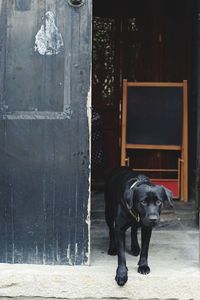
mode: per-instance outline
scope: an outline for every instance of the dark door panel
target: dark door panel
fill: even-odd
[[[85,1],[82,6],[75,7],[67,1],[31,1],[28,6],[24,1],[7,1],[1,0],[0,5],[1,12],[0,37],[0,77],[2,81],[0,87],[0,103],[1,107],[0,124],[0,191],[1,195],[0,226],[1,241],[0,246],[0,262],[19,263],[76,264],[83,264],[88,262],[89,218],[88,208],[89,190],[89,134],[87,110],[89,103],[91,52],[91,1]]]

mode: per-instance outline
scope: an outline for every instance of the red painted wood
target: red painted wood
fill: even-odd
[[[151,179],[151,181],[155,184],[162,185],[168,189],[172,191],[173,195],[173,198],[178,199],[180,197],[179,188],[178,180],[174,180],[170,179],[168,180],[164,179],[166,180],[160,179]]]

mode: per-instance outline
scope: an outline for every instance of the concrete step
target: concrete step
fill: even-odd
[[[187,300],[191,299],[200,300],[200,276],[198,255],[199,251],[198,241],[200,232],[196,231],[155,231],[153,234],[149,254],[149,264],[151,268],[151,273],[145,276],[137,273],[137,267],[138,257],[133,257],[130,253],[126,253],[129,279],[124,287],[119,287],[114,280],[117,264],[117,256],[107,256],[107,239],[102,231],[98,237],[92,237],[91,266],[60,266],[18,265],[0,264],[0,297],[19,299],[33,298],[42,299],[46,298],[69,299],[127,299],[139,300],[174,299]],[[128,239],[126,244],[129,245]]]

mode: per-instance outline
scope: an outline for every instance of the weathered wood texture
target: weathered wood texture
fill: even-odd
[[[200,13],[200,0],[198,0],[198,13],[196,17],[197,17],[197,33],[197,53],[198,59],[197,70],[196,74],[197,80],[195,80],[197,93],[197,159],[196,176],[195,195],[196,204],[196,208],[197,214],[196,212],[197,220],[198,225],[200,222],[200,17],[199,19]]]
[[[92,0],[86,0],[81,7],[73,7],[65,0],[38,0],[24,1],[0,0],[0,153],[0,262],[11,263],[73,264],[88,264],[89,217],[88,212],[89,186],[89,129],[87,111],[89,103],[91,51],[91,10]],[[38,44],[35,37],[39,39]]]

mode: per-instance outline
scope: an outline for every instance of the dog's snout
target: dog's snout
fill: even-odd
[[[154,223],[158,222],[159,218],[157,215],[150,215],[149,217],[149,221],[152,223]]]

